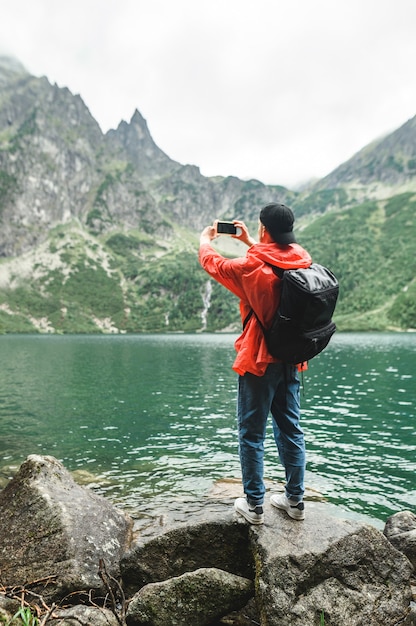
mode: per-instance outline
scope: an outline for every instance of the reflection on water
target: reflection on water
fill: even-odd
[[[198,499],[205,495],[217,479],[240,476],[235,431],[236,376],[231,369],[234,353],[232,335],[165,335],[157,336],[0,336],[0,430],[1,474],[5,477],[31,453],[50,454],[61,460],[66,467],[114,501],[134,511],[149,507],[149,499],[161,506],[178,498]],[[324,353],[312,361],[305,376],[302,403],[302,419],[307,441],[307,484],[330,500],[354,512],[382,520],[395,511],[416,506],[415,374],[416,334],[338,334]],[[274,449],[270,424],[266,450],[266,475],[273,480],[283,480],[283,474]]]

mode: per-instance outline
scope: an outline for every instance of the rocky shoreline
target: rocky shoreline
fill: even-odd
[[[30,455],[0,494],[0,622],[19,624],[23,622],[11,617],[22,607],[31,607],[40,626],[117,626],[218,626],[222,624],[274,626],[282,625],[309,626],[324,624],[328,626],[388,626],[416,624],[414,573],[416,565],[416,517],[411,511],[401,511],[388,519],[383,532],[365,523],[334,517],[324,502],[309,502],[305,522],[295,522],[266,503],[264,527],[252,527],[235,514],[229,498],[212,500],[198,517],[182,515],[182,522],[156,518],[143,529],[131,517],[91,490],[75,483],[71,474],[53,457]]]

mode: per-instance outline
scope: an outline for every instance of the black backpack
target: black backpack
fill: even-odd
[[[273,266],[273,271],[282,279],[280,303],[270,327],[266,329],[260,322],[270,354],[282,361],[291,364],[299,364],[310,360],[322,351],[328,344],[337,327],[332,319],[339,292],[339,285],[337,279],[330,270],[314,262],[309,268],[286,270]],[[251,311],[244,322],[246,324],[254,311]]]

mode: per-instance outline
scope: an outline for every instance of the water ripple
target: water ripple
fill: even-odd
[[[209,491],[214,481],[224,477],[240,477],[236,432],[236,377],[231,368],[234,352],[232,335],[91,337],[1,336],[0,391],[0,449],[3,461],[0,475],[6,477],[31,453],[53,454],[97,491],[130,508],[142,508],[145,501],[174,502],[177,497],[198,499]],[[416,336],[408,334],[343,334],[339,333],[325,352],[310,363],[302,393],[302,421],[307,443],[307,483],[333,502],[380,521],[401,508],[415,507],[416,441],[414,365],[416,349]],[[266,478],[282,480],[283,476],[269,424],[266,445]]]

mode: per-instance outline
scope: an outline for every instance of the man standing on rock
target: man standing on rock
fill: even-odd
[[[271,412],[274,436],[281,462],[285,469],[286,481],[285,493],[281,495],[272,495],[270,501],[272,505],[287,512],[290,517],[296,520],[304,520],[304,501],[305,446],[303,432],[300,426],[300,388],[297,366],[287,365],[270,356],[258,318],[264,327],[268,327],[278,306],[280,279],[273,270],[273,265],[284,270],[309,267],[312,261],[307,251],[297,244],[293,232],[294,216],[292,210],[283,204],[269,204],[260,210],[258,234],[259,244],[251,237],[245,224],[237,219],[234,223],[241,233],[232,236],[249,246],[244,258],[229,259],[222,256],[210,244],[217,236],[216,225],[206,227],[201,234],[199,255],[200,263],[207,273],[239,298],[243,331],[235,344],[237,355],[233,367],[239,376],[237,408],[239,451],[245,497],[235,500],[235,510],[252,524],[262,524],[264,520],[263,508],[265,489],[263,478],[264,456],[264,443],[268,416]]]

